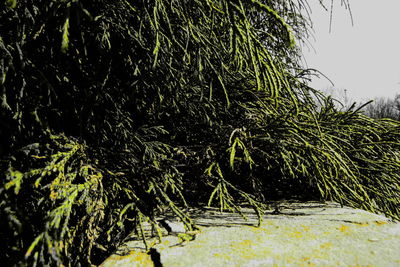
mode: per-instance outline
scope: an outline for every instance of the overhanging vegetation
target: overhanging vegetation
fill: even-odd
[[[80,1],[49,0],[44,2],[8,0],[0,4],[0,89],[1,97],[0,120],[0,218],[0,237],[4,262],[12,264],[51,264],[78,265],[98,264],[134,229],[140,236],[142,222],[147,221],[157,226],[154,216],[170,208],[189,228],[193,227],[190,216],[185,210],[187,206],[205,204],[216,205],[223,209],[240,211],[239,203],[248,202],[261,216],[266,200],[286,198],[330,200],[376,212],[382,212],[395,219],[400,219],[400,161],[400,123],[389,120],[373,120],[353,108],[343,112],[336,109],[331,99],[308,86],[304,77],[308,72],[299,63],[300,53],[294,41],[307,37],[308,23],[303,11],[308,9],[306,1],[226,0]]]

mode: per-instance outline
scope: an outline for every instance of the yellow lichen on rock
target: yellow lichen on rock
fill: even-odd
[[[153,267],[154,265],[150,255],[146,253],[137,251],[130,251],[128,254],[120,256],[121,255],[113,255],[106,260],[100,267],[105,267],[122,266],[143,267]]]

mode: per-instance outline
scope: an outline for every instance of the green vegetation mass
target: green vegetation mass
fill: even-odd
[[[400,219],[400,123],[389,119],[378,120],[365,116],[353,107],[345,111],[336,110],[333,100],[306,85],[309,71],[300,65],[301,54],[297,43],[307,38],[310,24],[307,15],[309,8],[306,0],[85,0],[3,0],[0,4],[0,260],[4,265],[57,265],[72,266],[98,264],[118,246],[130,232],[135,231],[140,237],[142,223],[147,221],[158,227],[155,217],[168,210],[181,219],[189,230],[194,227],[186,208],[199,205],[209,205],[240,212],[240,205],[251,205],[261,215],[268,200],[291,199],[333,201],[375,212],[382,212],[395,219]]]

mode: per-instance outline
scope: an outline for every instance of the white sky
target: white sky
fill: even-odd
[[[394,97],[396,93],[400,93],[400,0],[350,0],[350,4],[354,22],[353,27],[348,10],[341,6],[339,0],[334,0],[332,30],[329,34],[329,13],[319,6],[319,0],[310,0],[309,3],[313,10],[312,16],[315,32],[314,34],[316,41],[310,38],[310,42],[315,50],[304,47],[303,52],[308,67],[317,69],[330,78],[334,83],[334,88],[342,91],[346,88],[348,98],[357,101],[372,99],[376,97]],[[314,78],[311,86],[321,90],[325,90],[333,86],[324,78],[319,79]],[[330,0],[325,0],[326,5],[330,8]]]

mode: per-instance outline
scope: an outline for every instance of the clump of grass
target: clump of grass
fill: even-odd
[[[279,182],[290,186],[302,184],[300,193],[288,188],[286,197],[290,197],[290,192],[311,198],[315,197],[324,200],[333,200],[343,204],[385,214],[395,219],[399,220],[399,210],[396,206],[400,199],[399,182],[399,122],[391,120],[375,120],[364,115],[360,111],[362,107],[357,110],[353,106],[344,112],[337,110],[331,98],[323,97],[325,102],[321,109],[317,109],[312,102],[300,106],[298,116],[291,112],[278,114],[268,113],[260,107],[263,103],[257,104],[251,103],[251,112],[247,113],[250,121],[247,136],[253,136],[246,141],[252,143],[252,149],[243,155],[250,154],[254,162],[264,162],[253,168],[259,177],[264,173],[262,181],[264,188],[268,188],[268,182],[272,185],[275,178],[271,175],[278,175]]]

